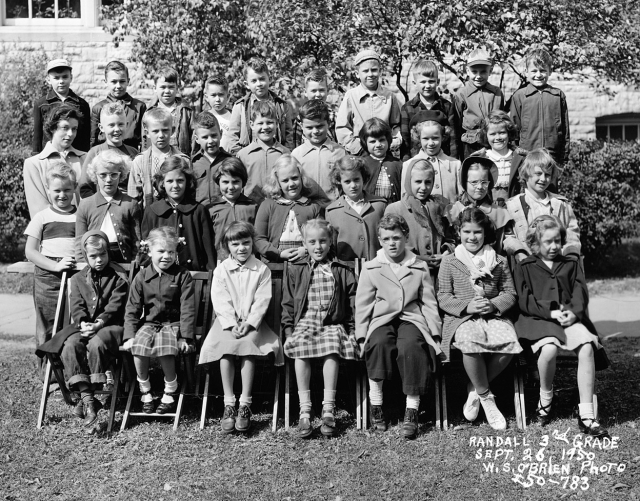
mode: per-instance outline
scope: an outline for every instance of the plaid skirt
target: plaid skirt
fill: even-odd
[[[179,327],[171,325],[149,324],[144,324],[137,332],[134,338],[134,342],[131,348],[131,352],[133,356],[149,357],[176,356],[178,353],[178,341]]]
[[[297,249],[303,246],[303,242],[299,241],[280,241],[278,245],[278,250]]]
[[[348,335],[343,325],[323,325],[323,321],[327,314],[334,291],[334,281],[333,277],[324,273],[317,267],[313,273],[309,292],[308,305],[306,311],[296,326],[292,334],[286,341],[284,345],[285,354],[291,358],[318,358],[334,354],[344,359],[358,360],[359,347],[354,334]]]
[[[522,349],[518,341],[517,335],[512,323],[506,319],[492,318],[480,318],[474,317],[460,324],[455,333],[453,345],[463,353],[492,353],[515,354],[520,353]]]

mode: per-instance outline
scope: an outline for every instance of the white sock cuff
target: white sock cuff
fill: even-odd
[[[145,380],[143,380],[138,377],[137,376],[137,380],[139,384],[140,388],[140,390],[144,393],[148,393],[151,389],[151,385],[149,377]]]
[[[409,409],[419,410],[420,399],[420,395],[407,395],[406,400],[406,407]]]
[[[595,419],[594,408],[593,403],[578,403],[580,417],[583,419]]]
[[[178,390],[178,386],[177,375],[176,378],[172,381],[167,381],[166,379],[164,380],[165,384],[164,389],[165,394],[168,393],[174,393]]]
[[[252,403],[252,397],[251,395],[247,396],[245,395],[241,395],[239,399],[239,404],[241,405],[245,405],[248,407],[250,407]]]
[[[236,403],[236,399],[235,395],[224,395],[223,400],[225,406],[230,406],[235,407]]]
[[[383,381],[374,381],[369,378],[369,397],[371,405],[381,406],[383,403]]]

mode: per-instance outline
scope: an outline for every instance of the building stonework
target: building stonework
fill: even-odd
[[[64,37],[59,34],[52,36],[50,41],[43,36],[37,37],[4,36],[0,37],[0,53],[4,54],[44,49],[46,53],[52,57],[64,57],[70,60],[73,67],[74,80],[71,88],[92,105],[105,97],[104,72],[105,65],[111,60],[119,60],[126,63],[130,70],[130,80],[129,93],[145,102],[153,97],[151,82],[145,82],[143,71],[129,60],[132,43],[126,40],[117,47],[111,42],[108,34],[94,28],[88,37],[84,37],[80,34],[75,34],[70,41],[61,41]],[[615,96],[599,95],[586,83],[560,77],[554,73],[549,82],[565,92],[569,109],[571,133],[572,139],[584,139],[595,138],[596,118],[625,113],[640,113],[640,91],[620,86],[614,86]],[[450,93],[444,92],[445,97],[450,98],[453,91],[462,85],[461,81],[449,72],[444,72],[440,75],[442,91],[447,89]],[[506,73],[502,87],[507,100],[518,87],[519,79],[513,72]],[[403,70],[402,81],[407,83],[410,97],[416,93],[409,74],[410,65],[406,64]],[[499,86],[501,76],[498,68],[491,77],[490,82]],[[397,92],[398,97],[402,103],[404,99],[394,84],[396,80],[390,79],[387,87]]]

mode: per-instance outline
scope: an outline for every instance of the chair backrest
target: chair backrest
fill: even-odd
[[[268,263],[268,266],[271,272],[271,277],[272,297],[266,314],[264,319],[269,326],[276,334],[280,335],[281,329],[282,294],[283,282],[286,276],[287,262],[284,263]]]
[[[212,317],[213,311],[211,299],[211,287],[213,271],[191,271],[191,276],[194,281],[196,312],[196,320],[194,328],[194,337],[198,343],[204,339],[210,328],[212,323]]]

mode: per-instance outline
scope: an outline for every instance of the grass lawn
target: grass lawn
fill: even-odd
[[[37,431],[35,426],[41,386],[35,374],[35,362],[30,339],[0,334],[0,490],[3,500],[150,499],[158,500],[191,499],[224,500],[358,500],[429,500],[451,499],[532,500],[549,499],[640,500],[640,358],[632,356],[637,349],[637,339],[611,339],[606,345],[614,367],[597,375],[602,421],[617,439],[617,449],[602,450],[586,446],[572,451],[570,445],[552,436],[555,429],[569,440],[582,437],[571,414],[575,392],[575,372],[564,369],[557,382],[561,403],[558,418],[548,428],[530,427],[523,433],[517,429],[510,409],[508,430],[494,435],[519,442],[498,449],[511,449],[515,458],[490,460],[499,471],[488,473],[478,458],[478,439],[494,436],[481,414],[478,425],[463,425],[461,414],[463,384],[449,377],[451,427],[445,432],[433,429],[431,399],[424,399],[420,437],[411,443],[402,439],[396,419],[387,433],[376,435],[357,430],[349,413],[340,411],[339,437],[329,440],[317,438],[302,442],[281,427],[274,436],[270,431],[270,414],[257,414],[255,427],[249,437],[223,436],[219,430],[220,399],[215,399],[215,410],[204,431],[199,431],[200,399],[191,398],[178,432],[172,434],[169,422],[134,420],[130,429],[110,435],[103,431],[87,434],[63,402],[51,399],[44,429]],[[513,481],[514,474],[502,470],[532,463],[547,435],[549,444],[542,450],[546,464],[569,464],[571,478],[565,481],[560,474],[544,474],[530,478],[545,485],[522,486]],[[593,452],[595,465],[622,464],[625,472],[579,474],[582,462],[576,456]],[[500,406],[509,407],[512,394],[503,388],[497,399]],[[529,390],[527,405],[530,412],[535,406],[535,390]],[[531,448],[532,460],[525,459],[526,449]],[[496,447],[483,447],[483,456],[488,448],[495,455]],[[119,411],[116,418],[116,430],[122,417]],[[573,475],[586,478],[573,481]]]

